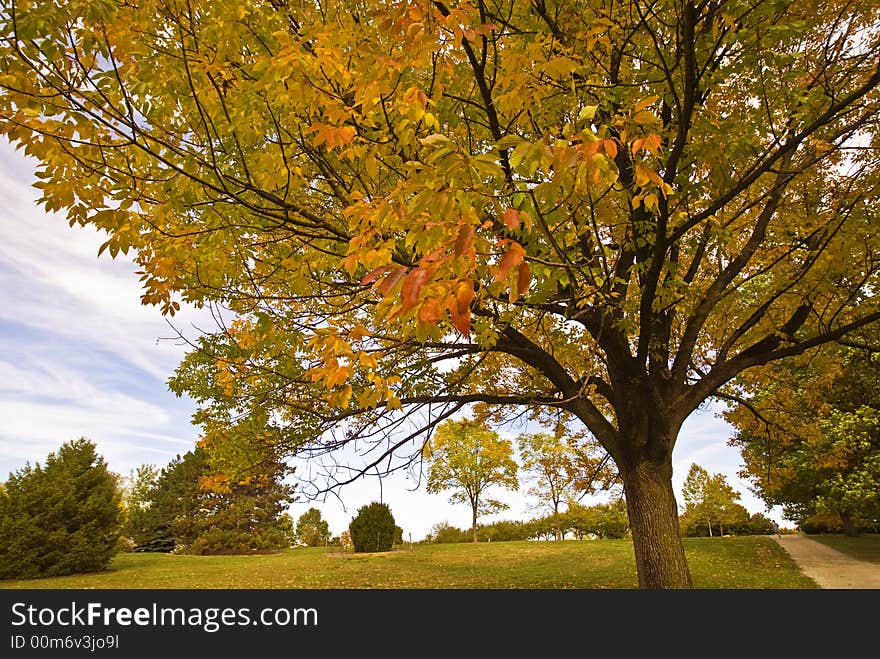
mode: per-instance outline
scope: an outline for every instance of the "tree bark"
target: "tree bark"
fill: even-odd
[[[849,512],[843,510],[840,514],[844,529],[844,535],[851,537],[855,537],[859,535],[858,531],[852,516]]]
[[[671,455],[661,462],[647,460],[631,465],[619,465],[625,489],[627,508],[632,535],[640,588],[657,589],[685,589],[693,587],[679,530],[677,508],[671,479],[672,473]]]
[[[477,510],[477,506],[475,503],[472,509],[472,534],[473,542],[476,543],[478,542],[477,526],[477,517],[478,519]]]

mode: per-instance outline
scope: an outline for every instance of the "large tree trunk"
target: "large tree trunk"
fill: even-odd
[[[472,508],[472,533],[473,543],[478,543],[477,522],[478,516],[477,511],[477,507],[476,502]]]
[[[655,589],[677,589],[692,588],[692,583],[679,530],[677,507],[671,480],[672,473],[671,456],[662,462],[645,461],[632,465],[618,465],[624,484],[628,514],[632,535],[640,587]]]

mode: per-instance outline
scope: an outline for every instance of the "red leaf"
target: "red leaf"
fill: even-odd
[[[383,274],[390,270],[391,266],[386,265],[375,268],[365,275],[360,282],[360,286],[365,286],[375,281]]]
[[[429,324],[435,324],[440,320],[442,313],[438,300],[434,299],[430,299],[422,306],[419,312],[419,320],[424,323]]]
[[[467,336],[470,334],[471,326],[471,317],[470,310],[466,309],[464,312],[460,313],[454,305],[450,310],[451,319],[454,326],[463,336]]]

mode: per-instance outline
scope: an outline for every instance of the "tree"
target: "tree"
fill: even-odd
[[[181,301],[227,309],[236,317],[198,341],[173,385],[200,402],[207,449],[248,468],[262,445],[315,458],[357,442],[378,447],[364,463],[342,464],[318,490],[416,459],[419,442],[441,421],[478,401],[509,415],[562,413],[587,428],[613,459],[625,488],[640,587],[690,587],[672,483],[672,453],[684,419],[740,373],[831,341],[878,320],[877,203],[880,36],[875,2],[620,1],[616,3],[346,0],[322,4],[285,0],[246,6],[226,0],[14,3],[0,3],[0,130],[38,160],[43,205],[110,234],[104,247],[113,255],[132,252],[142,270],[143,300],[172,315]]]
[[[782,505],[785,516],[803,526],[815,515],[838,517],[846,534],[856,534],[861,526],[869,528],[880,522],[880,364],[877,335],[873,332],[862,336],[852,345],[827,346],[794,359],[782,361],[753,372],[749,379],[743,379],[737,396],[729,397],[734,404],[724,416],[738,429],[731,443],[741,449],[745,465],[744,473],[754,484],[758,493],[769,505]]]
[[[423,453],[429,464],[427,491],[433,493],[448,490],[454,490],[450,498],[451,503],[469,503],[472,513],[472,542],[478,542],[477,527],[478,516],[506,509],[507,505],[500,501],[488,498],[485,493],[490,487],[499,486],[509,489],[515,489],[519,486],[516,474],[518,466],[514,459],[512,446],[487,427],[482,421],[464,419],[460,421],[449,420],[440,425],[431,440],[424,445]]]
[[[719,529],[719,535],[724,535],[724,527],[748,523],[749,513],[740,505],[735,502],[741,497],[727,482],[726,477],[722,474],[710,475],[705,469],[694,463],[691,467],[683,487],[683,495],[686,506],[684,514],[686,535],[691,534],[686,530],[705,522],[709,537],[713,536],[713,523]]]
[[[447,522],[443,521],[434,524],[425,540],[426,542],[439,543],[462,543],[467,542],[473,538],[466,531],[453,526]]]
[[[541,504],[549,506],[556,523],[556,539],[563,540],[563,533],[559,521],[559,507],[569,495],[575,478],[573,459],[571,449],[563,438],[544,433],[529,435],[523,435],[518,438],[520,454],[523,460],[522,469],[532,477],[533,485],[527,493],[537,498]]]
[[[327,544],[331,536],[328,523],[322,518],[321,513],[317,508],[309,508],[299,519],[296,526],[296,536],[300,542],[311,547],[323,546]]]
[[[140,466],[129,475],[123,498],[125,513],[125,522],[123,528],[123,534],[133,540],[136,546],[148,540],[144,534],[145,530],[150,524],[151,493],[160,474],[159,469],[150,463]]]
[[[198,448],[172,460],[161,472],[148,492],[139,525],[132,529],[132,536],[140,551],[178,551],[183,553],[210,554],[242,553],[272,550],[290,546],[292,530],[289,518],[285,513],[287,506],[293,499],[292,488],[283,481],[290,469],[281,462],[265,462],[259,471],[243,481],[233,480],[212,466],[205,451]]]
[[[105,461],[96,451],[93,443],[85,438],[63,443],[57,452],[49,454],[44,465],[27,465],[9,476],[8,480],[0,490],[0,578],[27,578],[63,575],[103,570],[118,551],[117,543],[122,522],[121,496],[116,477],[108,471]]]
[[[591,506],[584,506],[575,501],[569,501],[563,522],[567,529],[571,530],[579,540],[591,534],[603,539],[617,539],[625,537],[629,529],[625,502],[621,499],[616,499],[610,503]]]
[[[391,551],[398,528],[388,505],[380,502],[373,502],[358,509],[358,514],[350,521],[349,530],[355,553]]]
[[[542,433],[520,435],[518,439],[519,451],[523,461],[522,468],[530,477],[532,486],[527,493],[537,498],[540,504],[549,507],[555,520],[556,538],[562,540],[564,535],[559,519],[559,506],[568,499],[594,493],[600,489],[609,489],[616,480],[616,473],[609,464],[607,452],[595,450],[594,442],[585,441],[578,443],[574,439],[561,436],[558,429],[556,434]]]

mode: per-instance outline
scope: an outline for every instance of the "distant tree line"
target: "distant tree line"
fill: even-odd
[[[624,538],[629,532],[625,503],[621,498],[610,503],[584,506],[570,500],[565,511],[555,511],[547,515],[524,521],[512,520],[503,520],[488,524],[480,524],[477,528],[478,541],[489,542],[560,539],[570,535],[578,539],[593,538]],[[472,530],[462,530],[443,521],[433,527],[423,542],[432,543],[455,543],[472,541]]]

